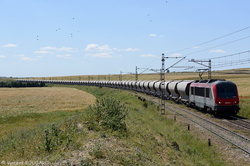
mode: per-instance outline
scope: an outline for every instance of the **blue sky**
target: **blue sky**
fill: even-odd
[[[0,76],[27,77],[79,75],[86,75],[117,74],[121,72],[135,72],[135,66],[142,68],[161,69],[161,54],[171,57],[187,57],[179,65],[194,66],[187,60],[219,57],[250,50],[250,19],[249,0],[145,0],[30,0],[0,0]],[[246,54],[231,57],[228,61],[239,61],[250,56]],[[199,44],[238,31],[240,31],[211,42],[197,46]],[[166,67],[171,66],[177,59],[166,59]],[[218,64],[225,62],[225,58],[219,58],[211,61]],[[249,63],[242,65],[235,65],[226,68],[250,67]],[[173,69],[169,71],[182,71],[183,69]],[[219,67],[215,70],[225,69]]]

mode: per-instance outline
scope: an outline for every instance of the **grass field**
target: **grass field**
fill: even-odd
[[[0,88],[0,94],[1,92],[0,101],[0,112],[1,116],[11,116],[26,113],[34,113],[32,112],[41,113],[55,111],[69,111],[82,110],[88,107],[88,105],[94,103],[95,97],[85,92],[70,88]]]
[[[94,96],[83,91],[78,90],[70,88],[60,88],[54,87],[56,88],[0,88],[0,136],[4,136],[6,132],[18,130],[30,128],[34,127],[34,125],[41,124],[48,122],[53,122],[53,117],[55,121],[56,120],[60,119],[60,116],[64,117],[68,114],[70,115],[74,114],[74,111],[81,111],[87,108],[91,104],[95,103],[95,98]]]

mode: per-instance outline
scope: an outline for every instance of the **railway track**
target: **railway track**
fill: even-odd
[[[186,110],[177,108],[178,107],[174,107],[174,109],[170,108],[167,108],[170,110],[188,119],[194,123],[198,125],[211,132],[217,136],[228,142],[241,150],[250,155],[250,139],[226,128],[218,124],[211,121]],[[181,110],[181,114],[180,112],[179,110]],[[175,110],[180,109],[177,111]]]
[[[228,120],[229,122],[241,127],[245,129],[250,130],[250,121],[244,119],[234,116],[230,116]]]
[[[166,109],[177,114],[197,125],[198,125],[207,130],[215,135],[231,144],[247,154],[250,155],[250,139],[237,133],[226,128],[210,120],[204,118],[198,115],[184,109],[178,107],[173,104],[168,104]],[[144,95],[141,96],[145,98],[158,104],[157,100],[160,100],[158,99],[153,99],[152,97],[148,97]]]

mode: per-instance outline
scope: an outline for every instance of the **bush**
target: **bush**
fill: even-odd
[[[97,124],[106,128],[106,129],[110,129],[113,131],[118,131],[123,132],[127,130],[126,126],[125,119],[127,115],[128,109],[124,106],[126,105],[121,104],[121,102],[116,100],[112,98],[106,98],[98,100],[97,101],[93,106],[90,106],[88,117],[89,121],[90,119],[89,123],[91,126],[91,128],[93,128],[93,124]]]

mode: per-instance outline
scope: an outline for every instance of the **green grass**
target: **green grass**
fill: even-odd
[[[99,99],[111,97],[122,103],[128,111],[128,114],[125,121],[126,125],[126,134],[120,134],[113,130],[105,127],[99,127],[95,129],[89,127],[88,113],[91,109],[81,112],[56,112],[39,114],[28,114],[20,115],[14,119],[1,119],[0,124],[11,123],[22,123],[22,120],[26,121],[29,119],[34,119],[33,127],[28,129],[7,133],[0,141],[0,161],[45,161],[52,164],[63,163],[70,165],[76,164],[81,165],[110,165],[114,164],[121,165],[221,165],[228,165],[215,147],[208,147],[207,142],[201,140],[187,131],[186,127],[173,121],[168,119],[164,116],[160,116],[156,106],[150,102],[140,100],[133,94],[115,89],[78,86],[66,86],[86,91],[93,94]]]
[[[60,123],[55,123],[56,119],[53,120],[53,124],[44,122],[44,123],[37,126],[31,129],[24,129],[17,131],[11,131],[7,133],[5,137],[4,136],[0,142],[1,149],[0,150],[0,159],[11,162],[18,161],[24,161],[22,160],[30,161],[36,159],[44,160],[47,161],[46,156],[50,155],[54,151],[53,155],[50,159],[56,158],[58,153],[60,154],[64,150],[68,150],[71,148],[77,149],[76,144],[71,141],[77,133],[74,124],[75,120],[71,121],[71,118],[66,118],[66,120],[61,120]],[[58,131],[56,135],[56,130]]]
[[[70,117],[79,114],[79,112],[70,112],[62,111],[64,112],[57,111],[59,112],[51,112],[40,114],[42,113],[26,113],[15,116],[4,117],[0,117],[0,129],[2,129],[4,128],[4,132],[3,130],[0,131],[0,136],[4,137],[5,136],[10,132],[14,132],[25,129],[31,129],[36,128],[40,125],[46,124],[50,124],[55,122],[60,121],[68,117]]]
[[[240,110],[238,114],[240,116],[250,119],[250,98],[243,98],[241,99],[240,100]]]

